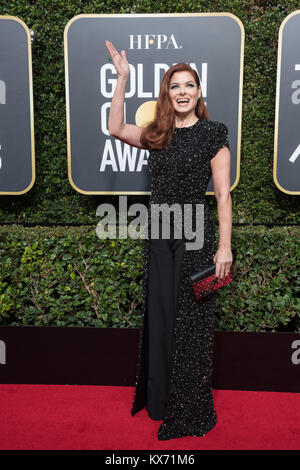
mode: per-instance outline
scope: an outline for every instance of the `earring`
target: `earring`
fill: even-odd
[[[199,103],[201,100],[200,96],[199,98],[198,96],[197,102]]]

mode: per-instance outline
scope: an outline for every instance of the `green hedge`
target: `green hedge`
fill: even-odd
[[[5,226],[0,231],[0,325],[68,326],[113,327],[141,327],[142,278],[142,240],[101,240],[96,236],[95,228],[87,227],[24,228],[19,226]],[[263,227],[234,228],[233,239],[233,250],[236,275],[232,284],[220,290],[217,302],[217,319],[216,329],[236,331],[288,331],[300,331],[299,311],[300,307],[299,293],[300,281],[298,270],[300,257],[299,238],[299,228],[275,228],[267,230]]]

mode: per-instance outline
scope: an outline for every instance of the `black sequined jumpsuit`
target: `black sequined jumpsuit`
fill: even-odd
[[[139,345],[135,395],[131,411],[132,416],[146,406],[149,412],[147,397],[149,362],[152,358],[149,354],[152,338],[149,334],[149,325],[154,320],[152,311],[149,307],[148,293],[155,297],[154,289],[158,290],[158,284],[148,284],[151,249],[151,204],[179,204],[184,215],[184,207],[191,211],[194,230],[196,226],[196,204],[204,204],[204,234],[202,247],[198,249],[186,249],[186,244],[183,250],[178,278],[176,308],[170,315],[174,317],[174,326],[169,333],[168,342],[171,336],[171,351],[168,368],[169,372],[164,415],[158,418],[163,420],[158,431],[158,440],[164,440],[186,436],[203,436],[215,426],[217,419],[214,407],[211,383],[215,306],[217,291],[204,298],[196,301],[189,275],[200,269],[213,263],[213,258],[217,250],[214,221],[205,198],[206,189],[212,173],[210,161],[223,146],[229,146],[228,129],[224,123],[199,119],[194,125],[182,128],[175,128],[168,150],[158,150],[150,152],[148,163],[151,174],[151,192],[148,209],[148,239],[144,239],[143,258],[143,290],[142,323]],[[191,241],[182,232],[184,244]]]

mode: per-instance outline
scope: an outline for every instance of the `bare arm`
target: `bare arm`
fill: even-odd
[[[141,143],[140,139],[143,128],[136,125],[124,123],[124,105],[126,86],[127,80],[130,72],[129,65],[127,61],[126,54],[124,50],[121,51],[121,56],[110,41],[106,41],[106,46],[108,50],[109,54],[112,59],[118,75],[117,82],[112,101],[110,111],[108,125],[108,130],[111,135],[128,144],[140,148],[144,148]]]
[[[211,160],[211,166],[213,175],[214,191],[217,201],[219,224],[219,248],[215,256],[214,261],[216,264],[216,276],[221,278],[227,275],[233,260],[231,249],[232,216],[232,204],[230,192],[230,152],[227,147],[223,147],[218,152]]]

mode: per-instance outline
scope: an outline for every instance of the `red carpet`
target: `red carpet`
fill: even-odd
[[[198,450],[202,449],[231,450],[295,450],[300,448],[300,394],[286,393],[214,390],[214,401],[218,419],[217,426],[204,437],[187,437],[165,441],[158,441],[157,432],[161,421],[152,421],[144,409],[132,417],[130,412],[134,391],[133,387],[39,385],[0,385],[0,450],[7,450],[133,450],[150,449],[161,450]]]

